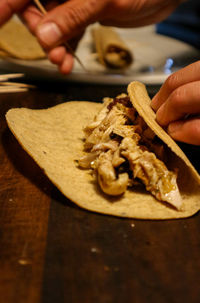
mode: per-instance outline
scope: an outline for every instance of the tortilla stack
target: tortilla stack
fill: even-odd
[[[99,61],[102,64],[110,68],[114,68],[119,69],[127,68],[133,61],[133,56],[130,50],[120,36],[113,28],[102,26],[97,26],[99,27],[94,27],[92,30],[94,42]]]
[[[44,172],[57,188],[69,199],[81,207],[91,211],[116,216],[143,219],[172,219],[188,217],[199,211],[200,207],[200,178],[197,172],[181,149],[155,121],[155,114],[150,107],[150,99],[143,84],[136,82],[132,82],[128,87],[128,94],[133,105],[139,114],[150,128],[163,142],[168,151],[168,159],[166,164],[169,169],[178,169],[178,174],[177,183],[179,188],[182,200],[182,205],[180,209],[172,207],[166,203],[159,201],[143,187],[137,187],[128,188],[123,195],[115,196],[110,196],[103,193],[90,170],[86,169],[80,169],[76,161],[80,156],[85,154],[83,146],[83,129],[93,118],[98,112],[102,108],[102,104],[84,101],[80,102],[76,101],[67,102],[48,109],[36,110],[21,108],[12,109],[7,112],[6,117],[9,128],[22,146],[43,170]]]
[[[10,57],[27,60],[32,60],[44,58],[47,56],[40,46],[37,40],[20,21],[12,20],[11,20],[8,22],[0,28],[0,56],[5,57]]]

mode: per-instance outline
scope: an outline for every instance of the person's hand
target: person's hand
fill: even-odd
[[[21,13],[21,15],[31,31],[31,32],[35,34],[43,48],[47,51],[49,59],[54,63],[58,65],[61,72],[64,73],[68,73],[71,71],[73,64],[73,60],[71,55],[66,53],[66,49],[61,45],[66,41],[71,42],[71,40],[77,41],[88,25],[97,21],[104,25],[109,25],[123,27],[136,27],[150,24],[161,21],[169,15],[183,0],[102,0],[70,0],[58,5],[59,1],[51,0],[47,2],[50,10],[44,17],[38,11],[29,0],[1,0],[0,9],[0,24],[6,21],[15,12]]]
[[[200,61],[198,61],[184,68],[169,76],[159,91],[152,100],[151,104],[152,108],[156,111],[156,118],[158,122],[161,126],[166,127],[168,132],[170,136],[176,140],[196,145],[200,145]]]

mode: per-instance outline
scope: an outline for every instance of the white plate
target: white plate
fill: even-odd
[[[114,84],[127,84],[134,80],[142,81],[144,83],[148,85],[159,85],[163,83],[173,69],[174,59],[180,58],[181,62],[177,68],[184,66],[184,62],[189,61],[198,56],[199,52],[189,45],[180,41],[164,36],[155,33],[155,26],[148,26],[143,28],[133,29],[116,29],[123,38],[133,53],[134,57],[134,63],[124,72],[107,69],[96,60],[96,55],[92,51],[91,27],[88,28],[84,37],[80,43],[76,53],[90,72],[84,72],[77,62],[75,62],[74,68],[71,74],[66,76],[60,75],[55,65],[51,64],[48,60],[39,60],[31,61],[15,59],[0,60],[0,69],[3,69],[7,71],[22,72],[29,76],[39,79],[52,79],[68,81],[75,81],[87,83]]]

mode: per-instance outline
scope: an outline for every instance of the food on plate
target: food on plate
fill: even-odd
[[[99,62],[104,65],[110,68],[120,69],[127,68],[133,61],[133,56],[130,50],[120,36],[114,29],[110,27],[100,26],[96,26],[92,28],[92,30],[93,38],[98,58]]]
[[[132,82],[128,87],[128,94],[123,94],[114,99],[106,98],[103,105],[99,103],[82,101],[73,101],[58,105],[48,109],[36,110],[22,108],[9,110],[6,116],[8,126],[22,146],[34,159],[50,179],[66,197],[80,206],[91,211],[117,216],[144,219],[173,219],[191,216],[200,209],[200,178],[197,172],[181,149],[155,121],[155,114],[150,107],[150,100],[144,85],[138,82]]]
[[[9,57],[27,60],[32,60],[39,59],[47,57],[45,53],[42,49],[37,40],[19,20],[14,20],[12,19],[0,28],[0,56],[3,57]]]

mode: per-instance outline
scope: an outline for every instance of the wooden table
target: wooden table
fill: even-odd
[[[147,303],[200,302],[200,215],[198,214],[189,219],[169,221],[147,221],[116,218],[88,212],[77,207],[64,197],[51,183],[28,155],[24,152],[8,129],[4,116],[7,110],[14,107],[45,108],[69,100],[92,100],[97,101],[106,96],[114,96],[120,92],[125,91],[124,87],[97,86],[61,83],[42,83],[41,87],[36,90],[25,93],[0,95],[0,131],[1,135],[0,152],[0,303],[60,303],[64,302],[77,303]],[[198,169],[199,161],[199,147],[182,145]]]

